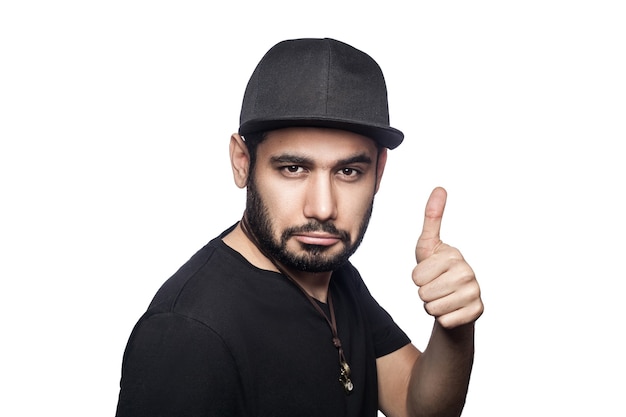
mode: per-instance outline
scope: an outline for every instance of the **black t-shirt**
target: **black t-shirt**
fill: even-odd
[[[221,241],[227,231],[199,251],[164,284],[132,332],[124,356],[117,417],[160,416],[289,416],[376,416],[378,407],[375,359],[410,343],[408,338],[371,296],[355,268],[349,262],[333,273],[330,284],[339,335],[350,367],[354,390],[347,396],[339,380],[339,359],[328,324],[293,283],[281,274],[257,268]]]

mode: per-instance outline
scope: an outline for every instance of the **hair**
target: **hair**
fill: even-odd
[[[249,154],[250,161],[249,166],[249,171],[250,175],[253,175],[254,169],[256,164],[257,156],[257,148],[260,143],[266,138],[266,132],[255,132],[253,133],[247,134],[243,137],[247,147]]]

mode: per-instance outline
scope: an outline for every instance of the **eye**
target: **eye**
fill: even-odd
[[[297,165],[288,165],[280,167],[280,170],[289,175],[298,174],[302,173],[305,169],[301,166]]]
[[[362,173],[361,171],[354,168],[352,168],[346,167],[339,170],[339,174],[344,177],[348,179],[352,179],[353,180],[358,178]]]

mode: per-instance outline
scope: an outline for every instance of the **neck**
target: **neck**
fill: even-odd
[[[262,252],[257,245],[244,231],[240,222],[235,229],[223,238],[223,242],[234,250],[238,252],[249,262],[256,267],[262,269],[287,274],[311,296],[319,301],[326,303],[327,299],[329,285],[332,272],[325,272],[317,273],[295,270],[276,263]]]

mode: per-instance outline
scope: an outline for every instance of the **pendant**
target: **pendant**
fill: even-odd
[[[350,378],[350,368],[348,364],[344,361],[341,361],[340,376],[339,380],[342,384],[347,395],[349,395],[352,391],[354,387],[352,382]]]

